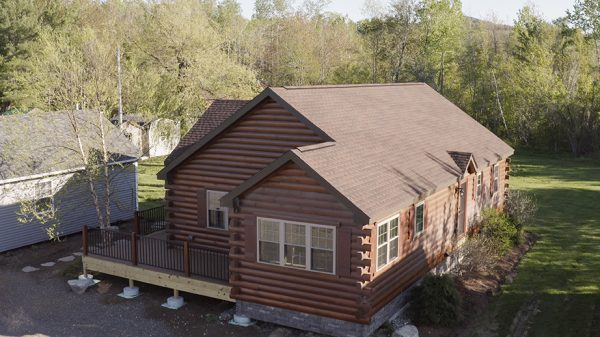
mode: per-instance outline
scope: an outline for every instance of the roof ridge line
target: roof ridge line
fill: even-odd
[[[350,88],[373,87],[398,86],[406,86],[427,85],[423,82],[407,82],[403,83],[383,83],[361,84],[345,84],[331,85],[297,86],[284,86],[278,87],[287,90],[291,90],[314,89],[341,89]]]
[[[337,142],[333,141],[325,141],[327,142],[323,142],[309,145],[302,146],[295,148],[299,151],[303,153],[328,147],[335,146]]]

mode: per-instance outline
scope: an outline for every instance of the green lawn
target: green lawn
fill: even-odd
[[[521,262],[515,283],[504,285],[502,294],[494,302],[490,309],[496,316],[500,336],[507,336],[516,313],[520,308],[533,301],[539,301],[539,311],[533,318],[527,335],[531,337],[574,336],[596,336],[600,327],[599,319],[594,320],[594,313],[600,315],[600,160],[578,159],[562,156],[518,154],[513,159],[510,188],[530,191],[537,201],[539,209],[536,221],[526,229],[542,236]]]
[[[144,161],[140,161],[138,165],[138,193],[139,209],[142,210],[162,205],[164,204],[164,198],[165,194],[164,185],[164,181],[156,179],[156,173],[163,168],[163,164],[165,157],[155,157]]]

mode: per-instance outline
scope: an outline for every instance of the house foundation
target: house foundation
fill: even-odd
[[[310,314],[264,305],[238,300],[236,303],[236,315],[243,315],[255,320],[263,321],[317,333],[340,337],[368,337],[386,322],[404,314],[408,307],[411,289],[416,285],[420,284],[420,280],[397,296],[391,301],[372,316],[369,324],[363,324]],[[433,274],[443,274],[449,272],[460,262],[461,258],[460,254],[451,254],[430,271]]]

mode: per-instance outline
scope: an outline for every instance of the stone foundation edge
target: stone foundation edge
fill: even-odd
[[[236,303],[236,313],[239,315],[244,315],[253,319],[307,331],[339,337],[368,337],[387,321],[404,313],[408,306],[408,300],[410,292],[415,285],[420,283],[420,280],[412,286],[400,294],[387,304],[371,317],[371,324],[362,324],[285,309],[239,300]],[[459,262],[460,258],[457,254],[452,254],[437,266],[430,271],[434,274],[440,274],[448,272]]]

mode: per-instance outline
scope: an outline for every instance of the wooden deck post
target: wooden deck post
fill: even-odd
[[[83,255],[86,256],[88,255],[88,226],[86,225],[83,226],[82,235],[82,243]]]
[[[140,212],[136,211],[134,213],[134,224],[133,229],[134,233],[140,234],[140,222],[139,213]]]
[[[138,263],[137,243],[137,234],[134,232],[132,232],[131,235],[131,259],[132,265],[137,265]]]
[[[189,277],[190,275],[190,269],[189,250],[189,243],[188,241],[184,241],[184,259],[183,264],[184,262],[184,271],[185,275]]]

